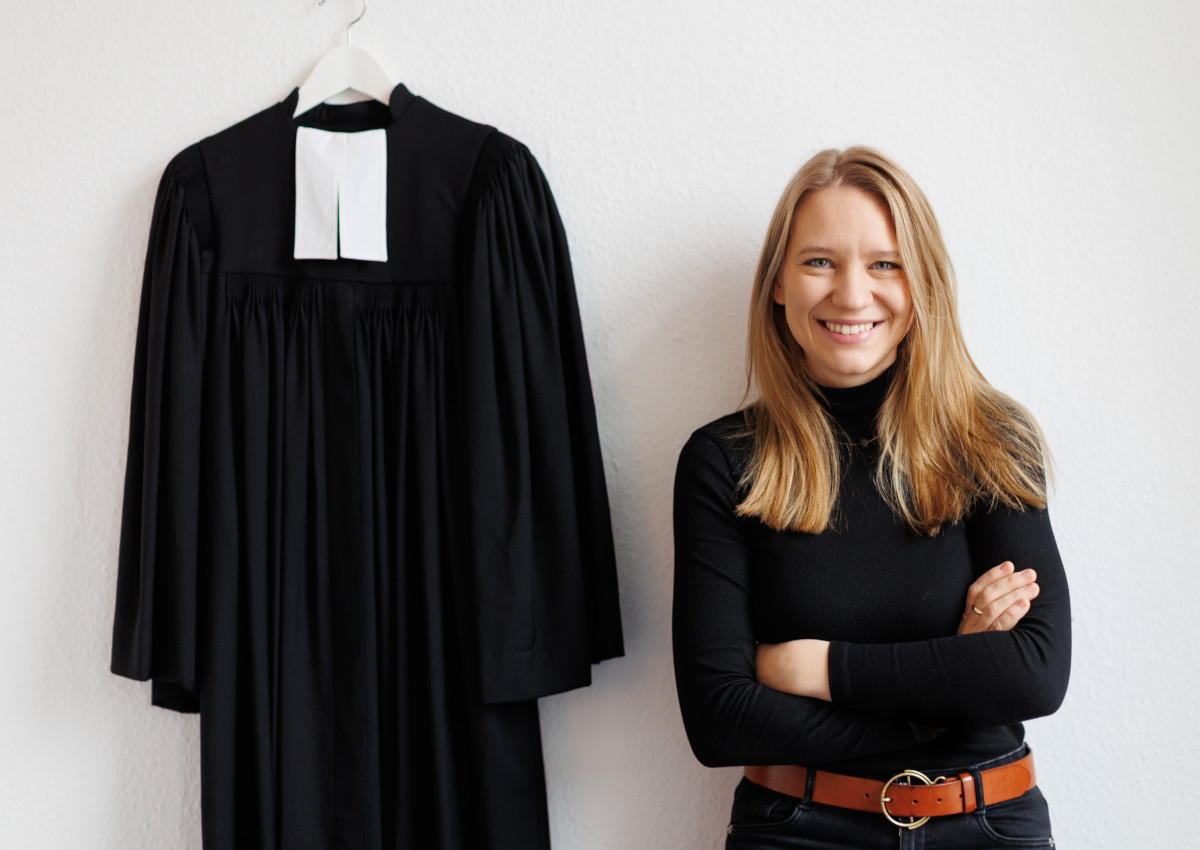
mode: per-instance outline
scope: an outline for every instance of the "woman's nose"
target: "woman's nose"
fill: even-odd
[[[838,274],[835,279],[831,300],[836,307],[847,310],[855,310],[864,309],[870,305],[873,299],[870,276],[864,270],[847,269]]]

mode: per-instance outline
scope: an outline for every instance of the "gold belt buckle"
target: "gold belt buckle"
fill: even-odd
[[[888,780],[881,791],[880,802],[882,811],[889,822],[902,829],[912,830],[924,825],[931,817],[925,816],[918,818],[913,815],[907,823],[897,819],[887,810],[887,804],[893,799],[887,795],[888,789],[893,783],[903,785],[912,785],[912,779],[918,779],[925,787],[945,780],[944,775],[932,780],[927,776],[919,771],[913,770],[905,770]],[[909,781],[900,782],[903,778]]]

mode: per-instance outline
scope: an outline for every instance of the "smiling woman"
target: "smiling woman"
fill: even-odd
[[[1053,847],[1047,805],[1037,786],[1021,721],[1056,711],[1065,693],[1070,663],[1070,612],[1066,580],[1045,509],[1045,451],[1039,429],[1025,409],[989,385],[968,356],[956,315],[953,277],[935,217],[919,188],[898,165],[867,147],[820,153],[802,167],[783,193],[766,236],[751,299],[748,358],[759,398],[748,407],[697,430],[682,450],[676,475],[674,641],[677,689],[689,741],[703,764],[747,766],[735,795],[727,849],[914,846],[908,830],[921,828],[928,847]]]
[[[896,360],[897,349],[912,320],[912,303],[888,209],[879,197],[850,186],[840,185],[813,192],[795,215],[787,247],[787,257],[772,290],[775,303],[783,305],[790,331],[804,352],[810,370],[819,384],[832,387],[854,386],[874,379]]]

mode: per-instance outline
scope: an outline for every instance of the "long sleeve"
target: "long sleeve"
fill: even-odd
[[[683,448],[676,473],[674,503],[675,564],[673,639],[677,689],[686,731],[697,758],[708,766],[785,763],[814,764],[895,750],[915,744],[918,738],[909,723],[853,707],[781,693],[758,683],[755,676],[756,643],[751,610],[751,557],[743,523],[736,515],[736,482],[727,456],[712,438],[698,431]]]
[[[590,664],[623,653],[611,524],[594,407],[566,238],[548,186],[536,162],[522,145],[495,132],[482,150],[470,198],[474,208],[466,241],[469,259],[462,305],[468,518],[483,699],[494,702],[534,698],[590,683]]]
[[[1069,679],[1071,644],[1069,591],[1047,511],[1031,509],[1020,511],[1003,509],[981,510],[967,519],[966,530],[975,575],[1009,559],[1020,569],[1035,568],[1041,592],[1026,615],[1013,630],[891,644],[832,642],[829,655],[831,693],[836,706],[867,707],[882,714],[940,727],[991,726],[1014,723],[1055,712],[1063,700]]]
[[[197,182],[202,167],[196,149],[189,149],[175,159],[165,171],[157,195],[144,276],[135,352],[128,454],[125,480],[111,668],[114,673],[139,680],[154,679],[153,703],[182,711],[196,711],[197,562],[199,510],[202,383],[205,328],[205,297],[201,272],[201,254],[183,186]]]

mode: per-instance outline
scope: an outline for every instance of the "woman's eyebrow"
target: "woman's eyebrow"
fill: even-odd
[[[798,254],[833,254],[838,252],[835,249],[822,246],[805,246],[797,251]]]
[[[862,256],[868,259],[897,259],[901,256],[897,250],[888,248],[864,252]],[[837,249],[824,246],[805,246],[796,251],[797,255],[819,254],[826,255],[834,255],[840,253]]]

